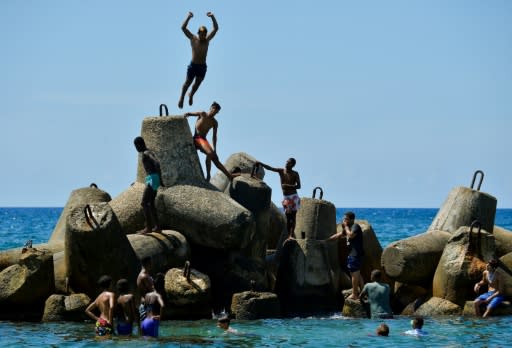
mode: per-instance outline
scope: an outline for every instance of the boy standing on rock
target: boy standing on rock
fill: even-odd
[[[281,186],[283,194],[283,199],[282,203],[284,208],[287,221],[288,238],[285,242],[293,238],[296,221],[296,216],[297,212],[300,207],[300,198],[297,193],[297,190],[301,188],[301,185],[299,173],[293,170],[296,163],[295,158],[290,158],[286,161],[285,168],[274,168],[266,164],[260,162],[256,162],[256,165],[260,165],[266,169],[278,173],[280,177]]]
[[[151,151],[147,149],[144,139],[141,137],[136,137],[134,140],[135,147],[140,154],[142,163],[147,175],[145,179],[146,186],[143,195],[141,204],[143,208],[145,219],[145,230],[141,233],[157,232],[161,232],[161,229],[159,225],[155,204],[155,200],[158,188],[163,185],[161,172],[160,163],[155,154]]]
[[[113,312],[115,303],[114,302],[115,294],[111,291],[112,283],[112,277],[105,275],[99,278],[98,285],[101,287],[102,291],[94,301],[85,310],[86,314],[91,318],[96,321],[95,330],[97,336],[108,336],[112,335],[113,324]],[[100,315],[96,316],[93,312],[96,308],[99,309]]]
[[[209,112],[202,111],[196,112],[188,112],[183,116],[186,118],[190,116],[198,117],[195,126],[195,130],[193,138],[195,147],[207,156],[205,164],[207,173],[206,181],[209,181],[211,176],[211,162],[213,161],[217,168],[220,170],[231,180],[236,176],[228,171],[220,161],[215,150],[217,143],[217,135],[218,121],[213,117],[221,110],[221,106],[217,102],[213,102],[210,108]],[[209,130],[213,128],[213,148],[206,139]]]

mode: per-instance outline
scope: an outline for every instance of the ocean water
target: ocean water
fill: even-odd
[[[370,347],[508,347],[512,341],[512,317],[495,317],[487,319],[456,317],[426,318],[424,328],[430,335],[423,337],[410,337],[402,334],[410,327],[410,318],[398,316],[392,320],[386,320],[391,332],[389,337],[375,337],[374,332],[381,321],[366,319],[346,319],[338,312],[322,317],[300,318],[274,320],[232,321],[232,325],[238,332],[228,334],[216,328],[214,320],[186,321],[163,321],[160,330],[160,339],[141,338],[100,340],[94,337],[92,322],[76,323],[35,323],[0,321],[0,347],[34,346],[73,347],[106,346],[131,346],[214,347]],[[63,208],[0,208],[0,250],[23,246],[29,238],[35,244],[47,242]],[[426,231],[438,209],[337,208],[338,223],[346,210],[354,210],[357,219],[367,220],[372,226],[382,246],[386,247],[389,243]],[[512,209],[498,209],[495,224],[512,231]]]

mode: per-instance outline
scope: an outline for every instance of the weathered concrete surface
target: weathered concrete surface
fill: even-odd
[[[414,314],[418,316],[429,317],[433,316],[454,315],[460,315],[462,312],[462,307],[458,305],[447,300],[435,297],[432,297],[426,302],[421,305],[414,313]]]
[[[22,255],[22,251],[23,247],[15,248],[0,251],[0,271],[6,268],[15,264],[18,264]],[[33,249],[43,249],[51,252],[56,253],[64,249],[64,244],[56,244],[42,243],[33,245]]]
[[[211,284],[208,276],[194,269],[190,269],[190,275],[188,279],[184,274],[184,268],[171,268],[165,275],[165,285],[166,299],[165,318],[170,319],[190,319],[211,318]]]
[[[509,253],[499,258],[500,264],[498,270],[501,274],[504,281],[504,291],[506,296],[512,296],[512,252]]]
[[[512,231],[506,229],[495,225],[493,230],[493,234],[495,238],[496,250],[496,257],[500,257],[511,252],[512,252]]]
[[[49,240],[48,243],[52,245],[57,245],[63,251],[65,237],[67,217],[72,208],[78,205],[83,205],[102,202],[109,202],[111,199],[110,195],[106,192],[96,187],[90,187],[80,188],[72,191]]]
[[[344,304],[342,310],[342,312],[343,316],[347,317],[358,318],[369,318],[369,312],[368,312],[366,307],[365,306],[361,301],[357,300],[353,300],[349,298],[345,298]]]
[[[44,309],[44,302],[54,290],[54,283],[53,262],[52,253],[47,250],[31,248],[21,256],[19,263],[8,267],[0,273],[0,315],[0,319],[18,319],[27,320],[40,319]]]
[[[382,266],[386,274],[391,278],[402,283],[411,284],[427,287],[430,287],[431,282],[445,246],[451,234],[447,232],[433,230],[392,243],[383,250],[381,260]]]
[[[95,222],[85,213],[85,206],[75,206],[68,215],[64,258],[70,287],[75,292],[82,292],[93,298],[97,293],[97,281],[103,275],[110,275],[114,282],[124,277],[131,283],[135,282],[140,266],[139,261],[120,225],[113,211],[108,203],[97,203],[89,205]]]
[[[419,286],[399,283],[400,282],[395,282],[394,292],[394,296],[392,298],[391,305],[394,313],[401,313],[409,304],[414,303],[423,303],[427,298],[432,297],[431,290]],[[411,315],[417,308],[417,307],[412,310]]]
[[[280,305],[279,300],[276,294],[268,292],[245,291],[241,293],[237,293],[233,295],[231,307],[231,312],[237,320],[253,320],[271,318],[280,318]]]
[[[296,220],[296,226],[294,230],[295,238],[303,238],[319,240],[325,239],[336,233],[336,209],[333,203],[322,199],[301,197],[301,206],[297,213]]]
[[[211,187],[204,179],[202,170],[197,152],[193,144],[192,135],[187,120],[182,116],[165,116],[163,117],[147,117],[143,119],[141,130],[141,136],[144,138],[147,148],[154,152],[161,164],[161,168],[163,185],[167,187],[175,185],[189,185],[203,187]],[[141,183],[145,183],[146,174],[139,157],[137,172],[137,182]]]
[[[176,231],[164,230],[160,233],[134,234],[126,236],[136,255],[138,260],[142,260],[147,257],[151,257],[153,269],[152,270],[155,274],[159,272],[167,272],[170,268],[182,266],[190,257],[190,248],[186,239],[182,234]]]
[[[42,321],[45,322],[54,322],[69,321],[82,322],[88,318],[84,311],[92,300],[87,295],[83,294],[72,294],[68,296],[60,294],[52,294],[46,301]]]
[[[458,230],[461,226],[470,226],[476,220],[480,221],[482,229],[489,231],[493,231],[497,202],[496,198],[486,193],[465,187],[455,187],[449,194],[447,198],[439,210],[428,230],[429,231],[439,230],[453,233]]]
[[[252,239],[255,232],[255,223],[253,214],[249,211],[226,195],[220,192],[194,186],[184,185],[176,185],[168,188],[161,194],[166,214],[160,217],[161,224],[167,228],[179,231],[191,242],[208,247],[220,249],[238,249],[246,247]]]
[[[339,306],[339,292],[338,285],[335,281],[324,242],[307,239],[299,239],[286,242],[282,250],[281,259],[279,266],[275,289],[280,299],[283,312],[284,315],[301,315],[336,310]]]
[[[470,231],[468,227],[460,227],[452,236],[444,249],[433,278],[433,296],[445,299],[462,307],[467,300],[474,297],[474,293],[473,288],[474,284],[480,280],[486,267],[486,261],[494,257],[495,244],[494,243],[494,236],[485,231],[477,232],[477,230]]]
[[[244,252],[245,255],[251,257],[259,259],[263,261],[266,255],[267,245],[270,223],[270,210],[271,194],[272,190],[262,181],[245,174],[235,178],[229,188],[229,196],[253,214],[255,222],[255,232],[250,243]]]
[[[117,218],[125,234],[132,234],[143,229],[145,225],[145,220],[141,204],[143,192],[145,188],[145,184],[135,182],[119,195],[110,201],[109,203]],[[162,216],[162,206],[160,197],[160,193],[165,189],[159,188],[155,202],[158,215]]]
[[[240,167],[242,174],[251,174],[253,167],[257,160],[249,154],[242,152],[232,154],[223,164],[230,173],[235,167]],[[220,191],[225,192],[229,189],[230,183],[229,179],[221,172],[219,170],[212,178],[209,182]],[[264,179],[265,171],[263,167],[259,167],[255,173],[255,178]]]
[[[497,307],[492,311],[491,316],[507,316],[512,315],[512,306],[510,302],[511,301],[504,301]],[[467,301],[464,306],[462,315],[467,316],[476,316],[476,313],[474,307],[474,301]],[[485,312],[484,306],[482,309],[482,314],[484,310]]]

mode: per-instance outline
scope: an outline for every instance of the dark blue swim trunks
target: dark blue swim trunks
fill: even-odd
[[[349,256],[348,255],[347,262],[347,267],[350,273],[354,272],[359,271],[361,267],[361,261],[359,257]]]
[[[190,63],[187,68],[187,79],[190,80],[197,78],[203,79],[205,76],[207,69],[207,65],[205,64],[198,64]]]

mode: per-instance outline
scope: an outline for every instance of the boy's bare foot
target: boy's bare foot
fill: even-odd
[[[191,92],[188,93],[189,99],[189,105],[192,106],[193,104],[193,96]]]
[[[182,97],[179,99],[178,106],[181,110],[183,107],[184,100],[183,100],[184,98]]]
[[[358,300],[358,297],[356,297],[352,295],[348,296],[348,299],[354,300]]]

